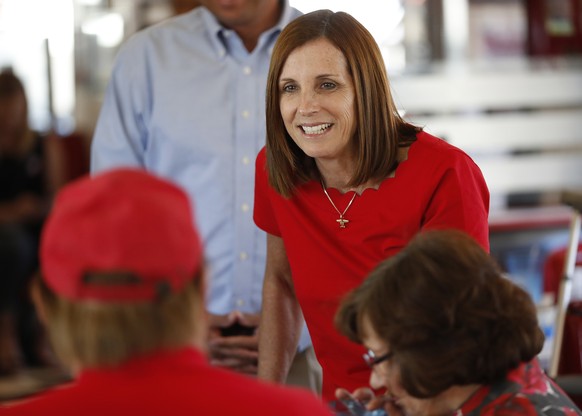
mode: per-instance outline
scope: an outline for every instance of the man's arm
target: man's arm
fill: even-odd
[[[141,57],[139,42],[131,41],[121,49],[115,63],[109,83],[107,87],[91,145],[91,173],[121,166],[145,167],[143,154],[148,134],[146,127],[146,121],[149,115],[146,110],[151,106],[151,98],[148,94],[148,80],[146,74],[146,64]]]

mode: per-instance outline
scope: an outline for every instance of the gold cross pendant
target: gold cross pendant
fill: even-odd
[[[346,228],[346,224],[349,223],[349,220],[345,219],[342,217],[341,217],[335,221],[338,222],[340,226],[340,228]]]

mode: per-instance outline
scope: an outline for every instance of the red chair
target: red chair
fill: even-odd
[[[564,267],[564,263],[567,251],[567,247],[562,247],[551,252],[547,257],[544,263],[543,270],[543,289],[544,293],[552,294],[554,298],[554,302],[556,304],[560,282],[563,275]],[[582,243],[579,243],[576,261],[576,266],[582,266]]]

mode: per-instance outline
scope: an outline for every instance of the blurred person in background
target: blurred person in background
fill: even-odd
[[[174,14],[180,14],[185,13],[190,11],[194,8],[200,6],[200,1],[196,0],[171,0],[171,6]]]
[[[58,185],[59,160],[53,142],[29,127],[27,98],[23,84],[17,75],[10,69],[3,69],[0,73],[0,271],[1,275],[0,282],[0,374],[14,373],[24,364],[46,364],[48,358],[44,349],[34,313],[27,296],[26,286],[38,266],[37,250],[39,234],[54,193]]]
[[[42,233],[40,252],[40,272],[32,287],[33,298],[59,357],[71,371],[75,381],[44,392],[38,396],[0,408],[0,413],[5,416],[28,415],[92,416],[111,415],[252,415],[263,414],[292,416],[301,415],[325,416],[330,414],[314,394],[303,389],[267,385],[239,374],[209,365],[205,357],[208,320],[204,302],[206,283],[204,253],[188,196],[176,185],[142,170],[123,168],[81,178],[64,187],[57,197]]]
[[[283,0],[241,0],[232,2],[202,0],[199,7],[141,31],[128,40],[118,54],[93,138],[91,154],[91,171],[98,172],[112,167],[132,166],[146,169],[181,185],[196,202],[201,234],[206,246],[209,265],[208,305],[212,327],[209,346],[214,364],[252,375],[257,373],[259,313],[262,307],[262,289],[266,252],[265,234],[254,226],[253,217],[254,158],[265,142],[264,108],[266,78],[273,45],[282,28],[301,13]],[[304,330],[297,362],[298,379],[289,381],[319,390],[318,364],[308,364],[310,347],[309,335]]]
[[[371,368],[370,386],[377,390],[385,389],[385,394],[375,397],[371,389],[361,388],[351,393],[339,388],[336,394],[339,399],[354,397],[367,404],[369,409],[384,408],[390,416],[407,416],[578,415],[582,413],[558,386],[543,372],[536,357],[543,347],[544,335],[538,324],[536,308],[528,293],[505,277],[495,260],[467,234],[454,230],[421,232],[399,253],[383,262],[371,272],[368,278],[343,301],[336,317],[336,324],[340,331],[355,342],[361,343],[368,349],[363,361]]]

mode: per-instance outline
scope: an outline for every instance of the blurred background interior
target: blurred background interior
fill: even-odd
[[[543,363],[549,359],[557,282],[561,274],[572,211],[559,200],[563,190],[582,190],[582,0],[358,0],[290,0],[291,4],[304,12],[322,8],[347,11],[363,22],[377,39],[386,60],[395,98],[406,117],[469,153],[482,169],[491,191],[491,251],[507,271],[508,277],[525,286],[540,308],[540,320],[549,338],[541,356]],[[114,58],[119,46],[136,31],[198,6],[194,0],[0,0],[0,67],[9,68],[23,80],[28,100],[29,126],[49,138],[60,154],[58,187],[88,170],[90,141]],[[22,396],[68,377],[64,374],[46,376],[31,359],[28,368],[0,379],[0,400]],[[582,298],[582,276],[578,271],[573,288],[573,298]]]

